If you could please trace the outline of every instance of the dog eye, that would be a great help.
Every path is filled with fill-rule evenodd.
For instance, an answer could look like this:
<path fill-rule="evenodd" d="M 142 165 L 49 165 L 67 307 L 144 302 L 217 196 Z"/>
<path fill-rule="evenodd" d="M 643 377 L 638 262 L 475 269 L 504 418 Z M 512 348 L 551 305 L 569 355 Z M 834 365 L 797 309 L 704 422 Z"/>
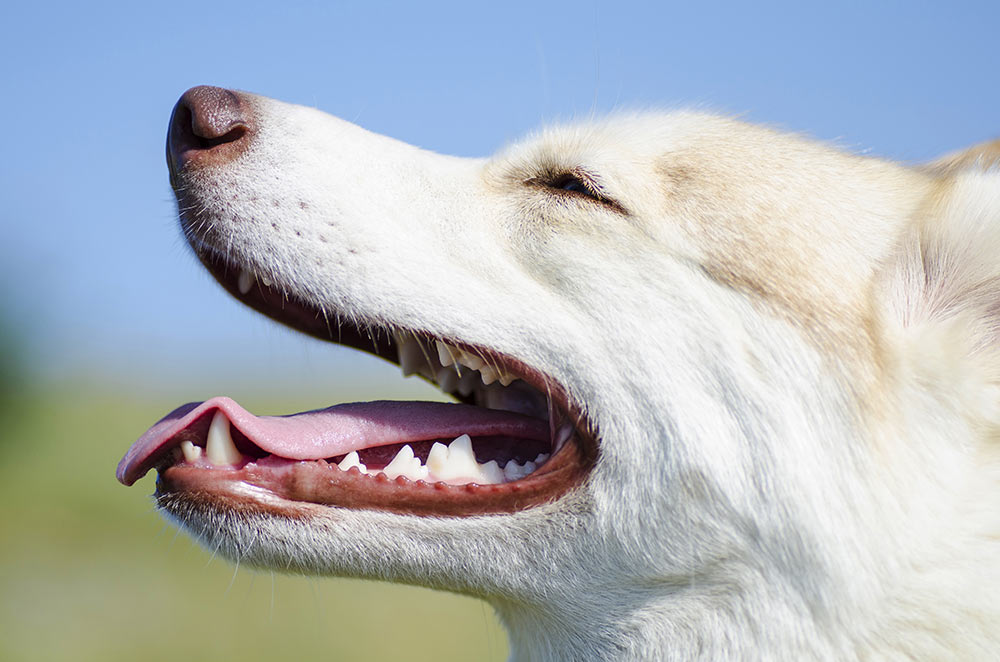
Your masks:
<path fill-rule="evenodd" d="M 562 190 L 582 194 L 588 196 L 600 201 L 605 200 L 595 189 L 594 185 L 575 173 L 565 173 L 547 183 L 550 188 Z"/>

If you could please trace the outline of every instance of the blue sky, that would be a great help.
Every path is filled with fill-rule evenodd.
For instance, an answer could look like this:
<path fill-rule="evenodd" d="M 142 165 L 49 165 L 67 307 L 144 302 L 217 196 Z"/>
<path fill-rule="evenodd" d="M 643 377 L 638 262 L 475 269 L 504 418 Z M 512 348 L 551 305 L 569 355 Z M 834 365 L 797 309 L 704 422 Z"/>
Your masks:
<path fill-rule="evenodd" d="M 166 123 L 177 96 L 196 83 L 233 87 L 321 108 L 371 129 L 439 152 L 483 156 L 541 124 L 622 109 L 692 106 L 713 109 L 831 140 L 852 150 L 916 162 L 1000 134 L 999 3 L 691 3 L 363 2 L 259 3 L 251 2 L 6 3 L 0 11 L 0 125 L 7 129 L 0 153 L 0 310 L 29 339 L 31 364 L 54 376 L 105 372 L 142 386 L 204 374 L 262 375 L 281 380 L 324 380 L 332 372 L 353 370 L 361 363 L 347 353 L 289 333 L 235 304 L 203 273 L 180 239 L 163 156 Z"/>

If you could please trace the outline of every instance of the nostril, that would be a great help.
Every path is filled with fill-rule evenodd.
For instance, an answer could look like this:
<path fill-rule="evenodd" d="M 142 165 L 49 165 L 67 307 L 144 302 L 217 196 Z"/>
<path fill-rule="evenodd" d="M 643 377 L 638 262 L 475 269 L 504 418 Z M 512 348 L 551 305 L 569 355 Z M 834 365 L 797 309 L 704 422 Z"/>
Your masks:
<path fill-rule="evenodd" d="M 244 137 L 251 131 L 250 113 L 241 94 L 217 87 L 199 86 L 185 92 L 175 106 L 170 123 L 167 142 L 167 160 L 172 176 L 188 165 L 194 164 L 221 163 L 231 160 L 243 150 Z"/>

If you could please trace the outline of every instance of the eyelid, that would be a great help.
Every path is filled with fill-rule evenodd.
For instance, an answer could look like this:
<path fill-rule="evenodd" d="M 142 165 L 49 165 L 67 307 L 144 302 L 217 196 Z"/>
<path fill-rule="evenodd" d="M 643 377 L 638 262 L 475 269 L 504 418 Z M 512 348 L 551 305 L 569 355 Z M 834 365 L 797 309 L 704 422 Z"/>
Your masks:
<path fill-rule="evenodd" d="M 555 191 L 559 191 L 567 195 L 583 196 L 595 202 L 611 208 L 619 213 L 627 215 L 627 210 L 619 203 L 605 194 L 596 177 L 587 171 L 580 168 L 568 169 L 538 176 L 527 180 L 525 184 L 541 187 Z M 584 190 L 564 188 L 566 183 L 578 182 Z"/>

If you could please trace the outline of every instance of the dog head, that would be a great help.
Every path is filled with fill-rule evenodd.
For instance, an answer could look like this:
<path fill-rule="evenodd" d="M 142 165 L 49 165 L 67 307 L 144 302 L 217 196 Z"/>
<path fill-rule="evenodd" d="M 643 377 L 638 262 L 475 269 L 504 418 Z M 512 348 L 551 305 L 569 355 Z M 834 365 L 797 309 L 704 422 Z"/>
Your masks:
<path fill-rule="evenodd" d="M 308 108 L 214 88 L 194 88 L 181 99 L 173 116 L 167 152 L 183 230 L 201 261 L 234 297 L 294 328 L 376 353 L 441 385 L 466 403 L 445 410 L 378 403 L 304 417 L 324 442 L 282 441 L 281 432 L 222 398 L 176 411 L 122 461 L 119 476 L 128 483 L 152 467 L 160 470 L 157 500 L 164 512 L 213 548 L 244 563 L 415 583 L 482 596 L 496 605 L 517 649 L 653 652 L 667 643 L 705 650 L 852 651 L 904 622 L 987 609 L 978 580 L 959 571 L 996 553 L 997 511 L 982 505 L 984 490 L 995 491 L 997 275 L 990 250 L 1000 239 L 999 175 L 945 167 L 922 170 L 850 155 L 802 138 L 699 113 L 633 115 L 548 130 L 483 161 L 425 152 Z M 515 461 L 519 474 L 451 484 L 336 469 L 347 449 L 371 449 L 329 441 L 320 427 L 338 415 L 354 416 L 343 434 L 380 424 L 398 433 L 415 420 L 414 442 L 445 440 L 463 425 L 481 427 L 476 443 L 505 438 L 496 469 Z M 180 444 L 203 445 L 216 419 L 231 423 L 238 460 L 202 463 L 180 454 Z M 943 607 L 914 609 L 913 595 L 934 595 Z M 967 542 L 957 550 L 940 542 L 950 532 Z M 949 559 L 934 578 L 915 570 Z M 954 586 L 939 596 L 942 577 Z"/>

